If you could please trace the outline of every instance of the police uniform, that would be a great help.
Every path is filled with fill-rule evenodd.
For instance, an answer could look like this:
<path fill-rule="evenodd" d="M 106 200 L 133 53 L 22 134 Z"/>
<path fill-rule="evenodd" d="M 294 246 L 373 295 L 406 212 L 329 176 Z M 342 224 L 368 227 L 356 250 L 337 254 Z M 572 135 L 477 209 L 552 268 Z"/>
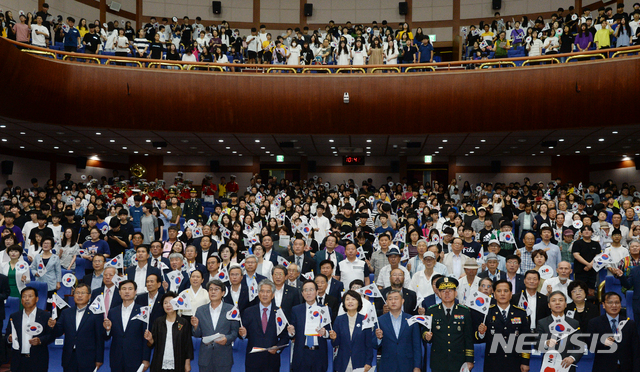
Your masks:
<path fill-rule="evenodd" d="M 189 199 L 185 202 L 183 211 L 183 215 L 186 221 L 193 219 L 197 221 L 203 218 L 202 213 L 203 215 L 203 208 L 202 204 L 200 200 L 194 197 L 194 198 Z"/>
<path fill-rule="evenodd" d="M 530 328 L 529 321 L 525 310 L 512 304 L 507 311 L 506 320 L 503 316 L 502 311 L 497 305 L 491 305 L 488 311 L 485 324 L 487 329 L 483 337 L 476 330 L 475 337 L 478 341 L 486 343 L 484 367 L 485 371 L 491 371 L 498 370 L 506 372 L 519 372 L 521 369 L 521 365 L 529 365 L 530 357 L 530 353 L 518 353 L 514 350 L 505 351 L 503 347 L 500 346 L 492 350 L 495 335 L 501 335 L 505 341 L 509 341 L 509 337 L 516 337 L 520 335 L 530 333 Z M 514 346 L 518 343 L 513 343 Z"/>
<path fill-rule="evenodd" d="M 442 303 L 431 306 L 427 309 L 426 314 L 432 316 L 432 327 L 431 331 L 433 335 L 430 341 L 431 344 L 430 367 L 433 372 L 452 371 L 459 372 L 463 363 L 474 363 L 474 335 L 470 310 L 466 306 L 458 304 L 454 304 L 450 315 L 446 315 L 445 308 Z M 458 283 L 456 279 L 447 277 L 443 277 L 438 280 L 437 285 L 438 289 L 456 289 Z M 424 340 L 424 334 L 429 331 L 424 327 L 422 335 Z"/>

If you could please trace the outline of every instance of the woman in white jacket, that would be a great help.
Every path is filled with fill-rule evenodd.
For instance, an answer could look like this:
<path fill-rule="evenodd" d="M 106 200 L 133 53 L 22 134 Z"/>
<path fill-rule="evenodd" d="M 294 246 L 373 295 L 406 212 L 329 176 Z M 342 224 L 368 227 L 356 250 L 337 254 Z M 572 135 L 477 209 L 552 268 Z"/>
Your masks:
<path fill-rule="evenodd" d="M 0 265 L 0 273 L 7 276 L 9 279 L 10 293 L 10 297 L 20 298 L 20 291 L 26 287 L 26 283 L 30 283 L 29 264 L 25 262 L 22 256 L 23 250 L 21 246 L 15 244 L 7 247 L 6 251 L 10 258 L 10 261 L 4 262 Z"/>

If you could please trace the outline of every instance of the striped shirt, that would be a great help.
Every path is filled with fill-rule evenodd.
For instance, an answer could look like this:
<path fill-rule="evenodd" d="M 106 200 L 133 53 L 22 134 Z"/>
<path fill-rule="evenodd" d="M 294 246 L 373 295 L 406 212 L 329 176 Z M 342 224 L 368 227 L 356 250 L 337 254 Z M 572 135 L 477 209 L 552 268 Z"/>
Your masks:
<path fill-rule="evenodd" d="M 138 51 L 141 51 L 146 49 L 144 48 L 148 48 L 149 44 L 149 41 L 145 38 L 144 37 L 142 38 L 135 38 L 133 43 L 134 47 L 138 49 Z"/>

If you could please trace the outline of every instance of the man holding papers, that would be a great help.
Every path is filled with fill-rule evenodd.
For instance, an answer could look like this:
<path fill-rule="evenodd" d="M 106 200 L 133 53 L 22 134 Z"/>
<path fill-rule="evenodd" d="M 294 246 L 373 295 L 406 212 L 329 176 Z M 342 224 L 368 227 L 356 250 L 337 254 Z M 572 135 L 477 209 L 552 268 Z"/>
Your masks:
<path fill-rule="evenodd" d="M 245 370 L 248 372 L 258 371 L 271 372 L 278 372 L 280 369 L 280 357 L 279 353 L 282 347 L 288 344 L 288 337 L 286 333 L 286 328 L 287 320 L 282 311 L 275 306 L 274 300 L 275 287 L 274 283 L 267 279 L 263 279 L 258 285 L 259 289 L 258 295 L 259 299 L 259 304 L 246 309 L 243 316 L 243 326 L 240 327 L 238 333 L 240 337 L 248 339 L 245 362 Z M 267 349 L 258 352 L 257 349 Z"/>
<path fill-rule="evenodd" d="M 489 371 L 504 370 L 506 372 L 525 372 L 529 370 L 530 353 L 518 353 L 513 350 L 505 350 L 503 346 L 499 346 L 493 351 L 494 338 L 497 334 L 507 340 L 511 337 L 516 337 L 522 334 L 529 333 L 530 329 L 526 311 L 523 309 L 510 304 L 512 293 L 512 284 L 507 280 L 502 279 L 494 283 L 494 297 L 497 303 L 489 307 L 486 316 L 485 321 L 479 326 L 475 336 L 478 341 L 486 343 L 485 355 L 484 370 Z"/>
<path fill-rule="evenodd" d="M 228 320 L 227 313 L 235 308 L 233 305 L 222 302 L 223 297 L 227 289 L 224 283 L 219 280 L 213 279 L 207 285 L 207 289 L 211 302 L 196 309 L 196 315 L 191 318 L 191 323 L 193 327 L 193 337 L 203 338 L 199 353 L 199 370 L 205 372 L 230 372 L 233 364 L 233 358 L 232 343 L 238 337 L 239 322 L 235 320 Z M 211 336 L 215 336 L 210 340 Z"/>
<path fill-rule="evenodd" d="M 321 307 L 317 305 L 317 286 L 315 282 L 311 281 L 306 281 L 302 287 L 302 293 L 305 303 L 294 306 L 292 310 L 292 315 L 287 328 L 290 337 L 294 339 L 293 360 L 291 366 L 292 372 L 327 372 L 328 360 L 327 342 L 325 339 L 328 335 L 328 331 L 324 327 L 330 320 L 330 313 L 327 307 Z M 323 311 L 326 315 L 321 315 Z"/>

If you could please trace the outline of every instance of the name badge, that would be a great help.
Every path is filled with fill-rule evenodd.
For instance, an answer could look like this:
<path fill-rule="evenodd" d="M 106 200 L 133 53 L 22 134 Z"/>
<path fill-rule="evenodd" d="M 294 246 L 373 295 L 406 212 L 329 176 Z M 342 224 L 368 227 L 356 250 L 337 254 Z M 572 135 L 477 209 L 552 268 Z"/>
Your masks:
<path fill-rule="evenodd" d="M 512 318 L 511 322 L 513 323 L 511 324 L 522 324 L 521 318 L 519 317 L 516 317 Z"/>
<path fill-rule="evenodd" d="M 454 313 L 454 319 L 459 320 L 464 320 L 464 315 L 455 315 Z"/>

